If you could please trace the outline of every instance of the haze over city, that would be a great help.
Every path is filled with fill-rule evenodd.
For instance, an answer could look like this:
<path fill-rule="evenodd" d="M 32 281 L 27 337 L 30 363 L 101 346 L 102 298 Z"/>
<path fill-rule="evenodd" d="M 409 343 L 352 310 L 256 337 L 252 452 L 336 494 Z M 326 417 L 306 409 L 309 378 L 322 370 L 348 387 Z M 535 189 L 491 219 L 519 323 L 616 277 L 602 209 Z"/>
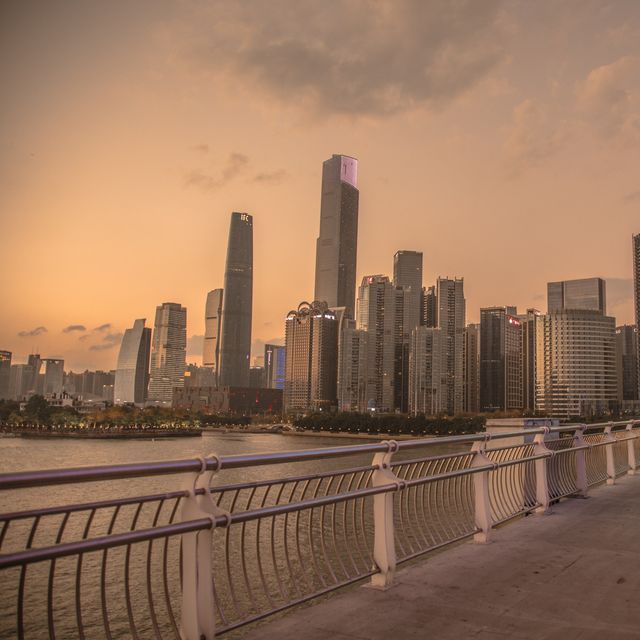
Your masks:
<path fill-rule="evenodd" d="M 464 277 L 468 322 L 478 321 L 480 307 L 501 304 L 544 308 L 547 281 L 596 276 L 607 279 L 608 311 L 621 324 L 634 322 L 630 241 L 640 218 L 640 6 L 635 2 L 492 2 L 310 3 L 190 3 L 139 2 L 132 6 L 93 2 L 42 3 L 5 1 L 0 9 L 0 73 L 4 97 L 0 105 L 0 221 L 3 318 L 0 343 L 22 362 L 31 351 L 65 358 L 67 369 L 114 368 L 122 333 L 138 317 L 152 322 L 156 305 L 173 300 L 188 308 L 189 362 L 200 362 L 206 291 L 222 285 L 230 211 L 249 211 L 254 219 L 254 346 L 283 337 L 285 312 L 313 294 L 322 162 L 336 152 L 358 157 L 360 199 L 357 282 L 366 274 L 389 273 L 397 249 L 423 251 L 426 285 L 441 275 Z"/>

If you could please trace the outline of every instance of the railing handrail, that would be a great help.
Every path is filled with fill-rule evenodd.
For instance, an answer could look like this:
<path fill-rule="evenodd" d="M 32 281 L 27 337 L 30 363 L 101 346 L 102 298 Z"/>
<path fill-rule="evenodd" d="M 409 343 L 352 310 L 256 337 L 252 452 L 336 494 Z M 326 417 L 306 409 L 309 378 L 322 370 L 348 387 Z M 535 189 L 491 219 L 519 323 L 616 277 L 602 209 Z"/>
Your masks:
<path fill-rule="evenodd" d="M 213 471 L 243 468 L 344 457 L 358 454 L 388 452 L 392 441 L 395 450 L 415 449 L 444 444 L 461 444 L 503 439 L 549 433 L 569 432 L 578 429 L 589 430 L 640 424 L 640 420 L 630 420 L 592 424 L 569 424 L 553 427 L 528 428 L 504 433 L 483 432 L 459 436 L 448 436 L 395 441 L 391 439 L 373 443 L 312 449 L 212 457 L 170 460 L 114 465 L 102 465 L 14 472 L 0 474 L 0 490 L 39 487 L 75 483 L 167 475 L 192 472 L 196 473 L 202 470 Z"/>

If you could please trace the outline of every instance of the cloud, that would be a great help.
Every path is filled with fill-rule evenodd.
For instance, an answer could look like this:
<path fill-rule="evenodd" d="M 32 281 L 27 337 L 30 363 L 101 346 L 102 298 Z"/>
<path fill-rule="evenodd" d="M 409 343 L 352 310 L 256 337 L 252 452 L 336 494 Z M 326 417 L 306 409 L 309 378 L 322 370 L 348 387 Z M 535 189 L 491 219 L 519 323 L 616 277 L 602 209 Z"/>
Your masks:
<path fill-rule="evenodd" d="M 282 182 L 287 176 L 287 173 L 284 169 L 280 169 L 272 172 L 265 172 L 256 174 L 253 178 L 252 181 L 256 183 L 264 183 L 277 184 Z"/>
<path fill-rule="evenodd" d="M 61 330 L 64 333 L 78 332 L 82 332 L 86 331 L 86 327 L 83 325 L 77 324 L 73 324 L 75 325 L 69 325 Z"/>
<path fill-rule="evenodd" d="M 610 64 L 600 66 L 592 70 L 578 88 L 578 108 L 585 120 L 593 125 L 606 138 L 628 144 L 640 143 L 640 58 L 625 56 Z"/>
<path fill-rule="evenodd" d="M 205 154 L 209 153 L 210 148 L 208 144 L 199 144 L 192 147 L 193 150 L 201 153 Z"/>
<path fill-rule="evenodd" d="M 190 171 L 185 177 L 184 183 L 186 187 L 194 186 L 202 189 L 206 191 L 212 191 L 222 187 L 234 179 L 245 171 L 249 162 L 249 158 L 243 154 L 234 152 L 229 155 L 225 165 L 217 175 L 211 175 L 199 170 Z"/>
<path fill-rule="evenodd" d="M 552 126 L 546 113 L 536 102 L 527 98 L 513 109 L 512 123 L 503 147 L 508 171 L 512 176 L 516 176 L 525 170 L 540 165 L 558 151 L 567 134 L 562 125 Z"/>
<path fill-rule="evenodd" d="M 29 331 L 24 330 L 19 332 L 17 335 L 20 337 L 33 337 L 41 335 L 48 332 L 47 327 L 39 326 Z"/>
<path fill-rule="evenodd" d="M 631 192 L 627 194 L 623 197 L 623 202 L 627 204 L 631 204 L 633 203 L 640 202 L 640 190 L 632 192 Z"/>
<path fill-rule="evenodd" d="M 111 323 L 105 323 L 101 325 L 98 325 L 100 326 L 94 328 L 93 331 L 98 332 L 103 332 L 107 331 L 112 327 Z"/>
<path fill-rule="evenodd" d="M 99 351 L 111 349 L 115 347 L 120 345 L 123 335 L 122 333 L 108 333 L 103 336 L 101 343 L 92 345 L 89 348 L 90 351 Z"/>
<path fill-rule="evenodd" d="M 416 106 L 437 107 L 452 100 L 488 76 L 506 58 L 504 42 L 507 29 L 500 0 L 378 0 L 334 0 L 327 2 L 277 0 L 234 3 L 219 0 L 208 5 L 208 13 L 199 20 L 202 31 L 191 39 L 197 63 L 212 74 L 225 76 L 248 87 L 254 93 L 258 87 L 284 104 L 304 102 L 319 113 L 381 116 L 397 113 Z"/>

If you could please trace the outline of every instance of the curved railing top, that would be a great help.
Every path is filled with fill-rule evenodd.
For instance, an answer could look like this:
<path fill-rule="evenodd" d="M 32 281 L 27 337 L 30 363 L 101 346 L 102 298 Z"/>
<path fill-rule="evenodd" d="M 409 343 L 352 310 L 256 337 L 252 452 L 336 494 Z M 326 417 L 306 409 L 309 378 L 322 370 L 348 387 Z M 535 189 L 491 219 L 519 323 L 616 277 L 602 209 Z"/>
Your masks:
<path fill-rule="evenodd" d="M 344 457 L 357 454 L 407 450 L 445 444 L 460 444 L 511 438 L 546 433 L 556 433 L 583 430 L 603 429 L 607 427 L 627 427 L 631 425 L 640 425 L 640 420 L 634 420 L 588 424 L 567 424 L 556 427 L 545 426 L 501 433 L 483 432 L 469 435 L 426 438 L 396 441 L 392 439 L 373 443 L 288 451 L 204 457 L 113 465 L 102 465 L 27 471 L 0 474 L 0 490 L 38 487 L 74 483 L 168 475 L 173 474 L 243 468 Z"/>

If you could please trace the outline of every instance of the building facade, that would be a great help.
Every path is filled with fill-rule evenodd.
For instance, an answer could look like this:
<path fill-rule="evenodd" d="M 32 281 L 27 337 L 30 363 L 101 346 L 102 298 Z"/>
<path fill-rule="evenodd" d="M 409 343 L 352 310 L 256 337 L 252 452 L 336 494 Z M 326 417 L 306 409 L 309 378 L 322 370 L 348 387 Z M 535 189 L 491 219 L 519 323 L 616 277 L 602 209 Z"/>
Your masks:
<path fill-rule="evenodd" d="M 175 388 L 182 388 L 184 384 L 184 373 L 186 369 L 186 328 L 187 310 L 179 304 L 170 302 L 157 306 L 152 341 L 152 347 L 150 361 L 150 376 L 148 398 L 150 402 L 167 406 L 171 406 Z"/>
<path fill-rule="evenodd" d="M 437 327 L 437 313 L 438 309 L 437 304 L 436 287 L 432 285 L 429 287 L 425 287 L 422 289 L 421 312 L 421 324 L 428 327 Z"/>
<path fill-rule="evenodd" d="M 329 410 L 337 405 L 337 377 L 338 321 L 334 312 L 328 309 L 324 302 L 307 303 L 303 301 L 298 308 L 287 315 L 285 326 L 285 365 L 284 412 L 297 413 L 312 411 Z"/>
<path fill-rule="evenodd" d="M 632 236 L 632 250 L 634 274 L 634 292 L 635 314 L 635 320 L 636 328 L 640 329 L 640 233 Z M 638 369 L 638 373 L 637 373 L 639 386 L 638 393 L 640 397 L 640 340 L 638 340 L 637 357 Z"/>
<path fill-rule="evenodd" d="M 12 352 L 8 351 L 0 350 L 0 400 L 4 399 L 6 400 L 10 399 L 10 384 L 11 370 Z"/>
<path fill-rule="evenodd" d="M 222 309 L 221 343 L 219 349 L 219 372 L 218 381 L 221 386 L 249 387 L 249 378 L 252 320 L 253 248 L 253 217 L 246 213 L 233 212 L 231 217 L 225 270 Z"/>
<path fill-rule="evenodd" d="M 133 327 L 125 330 L 118 357 L 114 385 L 114 404 L 118 405 L 127 404 L 143 405 L 146 401 L 149 382 L 149 373 L 151 342 L 151 329 L 145 327 L 145 319 L 138 319 L 134 321 Z"/>
<path fill-rule="evenodd" d="M 350 320 L 343 324 L 339 338 L 337 385 L 338 407 L 340 411 L 353 412 L 363 412 L 367 410 L 366 394 L 367 372 L 367 357 L 368 331 L 357 329 L 355 321 Z"/>
<path fill-rule="evenodd" d="M 412 331 L 409 365 L 409 412 L 413 415 L 421 414 L 434 415 L 447 412 L 448 394 L 447 359 L 447 338 L 443 329 L 421 326 Z"/>
<path fill-rule="evenodd" d="M 357 184 L 358 161 L 354 158 L 342 155 L 334 155 L 323 163 L 320 222 L 320 230 L 316 245 L 315 300 L 325 302 L 329 308 L 345 307 L 348 316 L 352 317 L 355 310 L 356 272 L 358 221 L 359 195 Z"/>
<path fill-rule="evenodd" d="M 618 394 L 617 385 L 615 319 L 594 310 L 568 310 L 539 316 L 536 327 L 536 411 L 555 417 L 564 418 L 607 414 L 617 403 Z"/>
<path fill-rule="evenodd" d="M 205 330 L 203 348 L 203 358 L 202 362 L 203 366 L 213 371 L 214 375 L 216 379 L 219 371 L 220 343 L 222 322 L 223 302 L 224 289 L 214 289 L 207 294 L 205 309 Z"/>
<path fill-rule="evenodd" d="M 267 388 L 278 389 L 284 389 L 285 369 L 285 348 L 283 345 L 265 344 L 264 356 L 265 382 Z"/>
<path fill-rule="evenodd" d="M 465 395 L 464 408 L 465 413 L 478 413 L 480 410 L 480 324 L 468 324 L 465 329 L 464 350 L 464 391 Z"/>
<path fill-rule="evenodd" d="M 57 358 L 46 358 L 41 360 L 43 365 L 42 382 L 42 395 L 49 396 L 59 396 L 63 393 L 64 377 L 64 360 Z"/>
<path fill-rule="evenodd" d="M 616 346 L 618 381 L 618 392 L 620 401 L 635 401 L 639 400 L 638 370 L 638 335 L 636 325 L 624 325 L 616 328 Z"/>
<path fill-rule="evenodd" d="M 522 363 L 523 407 L 524 411 L 530 413 L 535 411 L 536 375 L 536 327 L 537 321 L 541 314 L 538 310 L 531 308 L 524 313 L 518 316 L 522 326 Z"/>
<path fill-rule="evenodd" d="M 464 349 L 465 315 L 464 283 L 463 279 L 438 278 L 436 287 L 437 305 L 437 325 L 443 332 L 446 342 L 446 363 L 447 397 L 445 411 L 451 415 L 464 411 Z"/>
<path fill-rule="evenodd" d="M 547 283 L 547 301 L 548 313 L 552 313 L 565 310 L 598 310 L 602 315 L 606 315 L 606 283 L 603 279 L 595 277 L 591 278 L 554 282 Z"/>

